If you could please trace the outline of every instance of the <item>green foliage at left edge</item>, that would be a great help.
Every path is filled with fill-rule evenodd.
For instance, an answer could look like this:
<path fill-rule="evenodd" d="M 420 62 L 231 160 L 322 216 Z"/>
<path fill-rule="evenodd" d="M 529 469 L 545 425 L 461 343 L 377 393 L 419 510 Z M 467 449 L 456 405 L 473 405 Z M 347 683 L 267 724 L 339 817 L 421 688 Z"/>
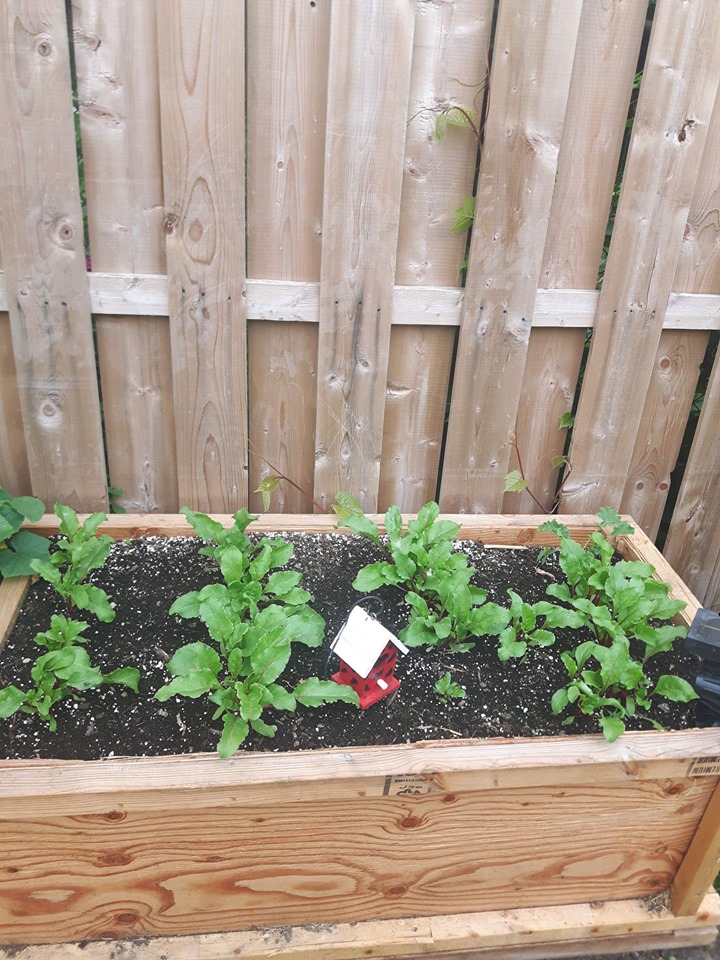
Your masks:
<path fill-rule="evenodd" d="M 0 487 L 0 579 L 18 576 L 30 576 L 33 572 L 32 561 L 46 559 L 49 552 L 49 543 L 46 538 L 21 529 L 22 524 L 27 520 L 31 522 L 38 522 L 45 511 L 44 505 L 39 499 L 29 496 L 13 497 L 4 489 Z"/>

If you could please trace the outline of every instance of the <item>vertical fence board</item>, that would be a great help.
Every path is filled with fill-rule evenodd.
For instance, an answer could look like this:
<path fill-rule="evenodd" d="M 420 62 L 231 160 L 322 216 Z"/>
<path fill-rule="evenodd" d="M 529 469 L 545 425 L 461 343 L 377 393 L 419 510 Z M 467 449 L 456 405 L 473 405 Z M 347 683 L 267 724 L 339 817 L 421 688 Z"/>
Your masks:
<path fill-rule="evenodd" d="M 362 5 L 336 4 L 333 8 L 328 89 L 328 112 L 324 194 L 318 361 L 318 397 L 316 431 L 315 499 L 325 506 L 341 489 L 357 495 L 366 510 L 377 505 L 394 274 L 402 181 L 402 164 L 410 75 L 415 3 L 410 0 L 370 0 Z"/>
<path fill-rule="evenodd" d="M 717 584 L 713 568 L 720 557 L 720 436 L 720 351 L 718 351 L 706 392 L 700 417 L 688 460 L 682 485 L 670 525 L 664 551 L 665 556 L 702 603 Z M 708 596 L 710 602 L 716 598 Z"/>
<path fill-rule="evenodd" d="M 158 0 L 161 117 L 173 378 L 180 501 L 194 509 L 230 513 L 247 503 L 247 374 L 246 369 L 244 179 L 244 4 L 238 0 L 217 0 L 212 4 L 198 4 L 190 0 Z"/>
<path fill-rule="evenodd" d="M 510 453 L 508 441 L 515 422 L 552 196 L 581 8 L 578 3 L 502 0 L 494 46 L 489 109 L 477 191 L 477 199 L 442 478 L 441 504 L 446 511 L 492 512 L 500 509 Z"/>
<path fill-rule="evenodd" d="M 573 473 L 562 497 L 563 510 L 591 513 L 603 505 L 620 506 L 648 391 L 691 198 L 717 87 L 717 72 L 710 68 L 716 53 L 720 20 L 716 4 L 707 0 L 689 0 L 685 4 L 658 3 L 603 286 L 571 446 Z"/>
<path fill-rule="evenodd" d="M 251 278 L 319 281 L 322 234 L 322 196 L 331 0 L 311 5 L 305 0 L 247 0 L 248 221 L 248 273 Z M 311 496 L 313 488 L 316 403 L 317 325 L 312 323 L 285 323 L 254 320 L 248 326 L 249 370 L 250 491 L 255 490 L 261 477 L 276 467 Z M 273 497 L 272 509 L 281 512 L 307 512 L 313 508 L 304 495 L 288 483 L 282 483 Z M 250 494 L 251 508 L 261 510 L 262 500 L 259 494 Z"/>
<path fill-rule="evenodd" d="M 457 286 L 468 234 L 451 232 L 454 211 L 460 206 L 463 197 L 472 193 L 478 144 L 471 130 L 449 127 L 443 141 L 436 141 L 435 127 L 438 114 L 445 104 L 458 104 L 479 117 L 482 109 L 487 55 L 493 11 L 493 0 L 457 0 L 441 4 L 419 4 L 416 13 L 396 274 L 397 284 Z M 415 511 L 425 502 L 435 497 L 451 365 L 456 335 L 452 327 L 394 326 L 391 337 L 378 507 L 383 509 L 395 502 L 405 511 Z"/>
<path fill-rule="evenodd" d="M 557 173 L 539 284 L 545 288 L 595 289 L 639 49 L 642 39 L 646 13 L 644 3 L 629 4 L 618 0 L 592 0 L 583 6 Z M 583 330 L 535 329 L 531 331 L 517 422 L 517 433 L 524 469 L 533 494 L 547 510 L 555 499 L 558 471 L 552 469 L 552 459 L 563 454 L 567 432 L 558 428 L 561 415 L 572 408 L 586 335 Z M 504 496 L 502 508 L 504 512 L 537 513 L 537 505 L 527 491 Z M 513 450 L 509 466 L 517 470 L 518 462 Z"/>
<path fill-rule="evenodd" d="M 55 500 L 86 509 L 100 509 L 107 505 L 105 466 L 84 250 L 84 238 L 76 158 L 67 29 L 64 0 L 9 0 L 0 14 L 0 122 L 4 131 L 0 146 L 0 229 L 16 368 L 33 493 L 50 504 Z"/>
<path fill-rule="evenodd" d="M 0 312 L 0 485 L 14 495 L 28 495 L 31 491 L 31 484 L 26 452 L 15 365 L 13 353 L 9 315 L 5 312 Z"/>
<path fill-rule="evenodd" d="M 644 530 L 654 539 L 659 529 L 670 485 L 670 476 L 678 457 L 694 397 L 698 374 L 708 343 L 708 333 L 683 331 L 662 331 L 661 337 L 621 505 L 622 511 L 632 513 Z M 720 294 L 720 144 L 720 92 L 719 88 L 688 216 L 672 289 L 677 292 Z"/>
<path fill-rule="evenodd" d="M 73 29 L 87 201 L 90 255 L 93 268 L 97 271 L 139 274 L 161 274 L 166 270 L 162 227 L 163 199 L 155 9 L 144 0 L 73 0 Z M 105 316 L 95 319 L 110 481 L 124 492 L 117 501 L 133 512 L 172 512 L 178 508 L 174 421 L 168 323 L 164 320 L 138 317 Z"/>

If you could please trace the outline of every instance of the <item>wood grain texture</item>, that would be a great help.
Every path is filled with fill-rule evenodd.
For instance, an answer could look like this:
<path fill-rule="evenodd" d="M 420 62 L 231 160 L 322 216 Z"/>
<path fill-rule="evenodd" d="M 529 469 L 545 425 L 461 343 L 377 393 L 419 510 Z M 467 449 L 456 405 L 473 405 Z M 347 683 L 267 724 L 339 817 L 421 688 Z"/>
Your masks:
<path fill-rule="evenodd" d="M 155 5 L 138 0 L 73 0 L 73 31 L 87 203 L 90 256 L 94 270 L 158 275 L 165 271 L 165 250 L 162 228 L 164 218 L 160 128 Z M 96 330 L 110 483 L 124 492 L 117 502 L 133 512 L 171 511 L 178 508 L 171 363 L 167 325 L 121 314 L 97 321 Z"/>
<path fill-rule="evenodd" d="M 387 374 L 393 285 L 402 181 L 403 156 L 415 12 L 413 0 L 371 0 L 363 5 L 343 4 L 333 6 L 328 84 L 327 132 L 324 177 L 323 235 L 320 296 L 315 480 L 314 493 L 317 502 L 328 506 L 341 489 L 357 495 L 364 509 L 375 509 L 377 503 Z"/>
<path fill-rule="evenodd" d="M 330 20 L 330 0 L 310 5 L 306 0 L 252 0 L 247 5 L 248 148 L 248 273 L 255 278 L 319 282 L 322 235 L 323 182 Z M 255 490 L 262 476 L 273 472 L 264 458 L 312 496 L 314 472 L 318 342 L 316 325 L 274 324 L 255 322 L 248 324 L 249 368 L 250 491 Z M 277 512 L 304 512 L 312 507 L 305 496 L 285 482 L 271 498 Z M 262 509 L 262 496 L 250 493 L 251 509 Z"/>
<path fill-rule="evenodd" d="M 168 276 L 93 272 L 88 275 L 92 311 L 96 314 L 168 317 Z M 246 282 L 248 319 L 317 323 L 319 308 L 319 283 L 311 281 L 258 280 L 250 278 Z M 393 287 L 392 324 L 403 326 L 459 326 L 464 294 L 463 288 L 453 287 L 397 285 Z M 599 294 L 597 290 L 551 289 L 538 288 L 532 328 L 585 329 L 594 325 Z M 720 329 L 720 295 L 674 292 L 670 296 L 662 329 L 707 331 Z M 0 310 L 7 305 L 4 276 L 0 270 Z"/>
<path fill-rule="evenodd" d="M 697 912 L 709 886 L 713 884 L 720 869 L 720 787 L 716 787 L 688 850 L 674 878 L 671 888 L 671 910 L 677 916 L 692 916 Z"/>
<path fill-rule="evenodd" d="M 26 449 L 11 332 L 9 315 L 5 312 L 0 312 L 0 485 L 14 496 L 27 495 L 32 492 Z"/>
<path fill-rule="evenodd" d="M 694 398 L 699 368 L 708 342 L 708 333 L 678 335 L 663 330 L 620 509 L 632 513 L 653 538 L 657 534 L 668 494 L 670 475 L 676 464 Z M 720 168 L 718 164 L 720 153 L 720 91 L 719 87 L 680 250 L 673 287 L 698 295 L 720 293 Z"/>
<path fill-rule="evenodd" d="M 447 511 L 488 512 L 500 509 L 510 453 L 508 440 L 515 425 L 533 310 L 541 265 L 581 9 L 581 5 L 561 0 L 551 3 L 512 0 L 501 5 L 496 33 L 487 124 L 476 195 L 477 200 L 454 380 L 441 487 L 441 505 Z"/>
<path fill-rule="evenodd" d="M 657 8 L 607 264 L 590 354 L 581 393 L 571 448 L 573 474 L 563 493 L 562 509 L 585 511 L 606 505 L 619 507 L 637 438 L 668 301 L 718 83 L 716 54 L 720 25 L 717 4 L 696 0 L 680 5 L 668 3 Z"/>
<path fill-rule="evenodd" d="M 185 811 L 201 796 L 203 808 L 320 802 L 329 797 L 351 803 L 395 795 L 409 776 L 432 795 L 533 788 L 619 790 L 649 781 L 676 785 L 678 795 L 702 781 L 701 792 L 707 804 L 717 777 L 687 778 L 693 760 L 717 753 L 717 733 L 710 729 L 666 733 L 657 731 L 624 734 L 620 743 L 610 745 L 599 735 L 523 739 L 447 741 L 360 748 L 317 750 L 283 754 L 259 753 L 240 755 L 225 763 L 214 754 L 152 758 L 115 758 L 92 762 L 43 760 L 0 762 L 0 820 L 15 822 L 59 816 L 103 814 L 110 810 L 136 812 Z"/>
<path fill-rule="evenodd" d="M 65 4 L 60 0 L 13 0 L 3 5 L 0 19 L 0 118 L 4 130 L 0 143 L 0 224 L 15 364 L 33 493 L 49 504 L 56 500 L 85 509 L 101 509 L 107 505 L 105 467 L 86 272 L 73 117 Z"/>
<path fill-rule="evenodd" d="M 659 530 L 671 481 L 671 473 L 676 464 L 696 388 L 699 370 L 706 351 L 708 335 L 702 332 L 664 331 L 661 336 L 644 407 L 643 414 L 619 509 L 634 516 L 645 531 L 654 539 Z"/>
<path fill-rule="evenodd" d="M 247 503 L 247 361 L 244 295 L 245 231 L 244 3 L 234 0 L 198 4 L 192 0 L 160 0 L 157 6 L 160 77 L 162 141 L 169 290 L 179 501 L 195 509 L 233 511 Z"/>
<path fill-rule="evenodd" d="M 687 462 L 684 478 L 669 528 L 664 550 L 664 557 L 679 573 L 703 602 L 710 585 L 714 567 L 720 554 L 720 525 L 718 521 L 720 504 L 720 352 L 718 352 L 712 369 L 695 435 Z"/>
<path fill-rule="evenodd" d="M 4 645 L 14 625 L 30 584 L 30 577 L 13 577 L 0 581 L 0 651 Z"/>
<path fill-rule="evenodd" d="M 434 133 L 439 110 L 449 104 L 461 105 L 479 120 L 485 91 L 484 85 L 493 6 L 489 0 L 456 0 L 450 3 L 417 4 L 416 13 L 397 256 L 396 282 L 408 285 L 458 284 L 467 241 L 467 233 L 452 233 L 453 215 L 465 196 L 472 194 L 478 146 L 476 138 L 469 129 L 448 128 L 445 138 L 438 142 Z M 393 502 L 408 512 L 435 498 L 451 366 L 456 339 L 454 330 L 413 327 L 392 330 L 390 346 L 378 508 L 385 509 Z"/>
<path fill-rule="evenodd" d="M 595 0 L 583 6 L 543 259 L 539 285 L 544 288 L 595 288 L 637 59 L 642 39 L 646 12 L 642 4 L 623 3 L 616 0 Z M 547 510 L 554 503 L 559 471 L 552 468 L 553 458 L 563 455 L 567 432 L 558 428 L 561 415 L 572 410 L 584 345 L 585 331 L 538 331 L 533 318 L 516 428 L 526 475 L 535 496 Z M 535 512 L 537 506 L 527 492 L 504 495 L 503 512 Z M 519 464 L 513 450 L 509 466 L 515 470 Z"/>
<path fill-rule="evenodd" d="M 191 933 L 290 924 L 339 922 L 502 909 L 645 896 L 667 888 L 693 836 L 717 778 L 700 778 L 695 784 L 646 781 L 621 786 L 567 788 L 543 787 L 410 797 L 395 796 L 337 801 L 329 788 L 323 801 L 204 808 L 201 794 L 185 810 L 123 813 L 114 808 L 103 814 L 23 818 L 21 833 L 16 822 L 0 822 L 0 845 L 4 863 L 16 869 L 0 876 L 0 937 L 5 942 L 43 942 L 50 926 L 55 940 Z M 568 823 L 593 823 L 580 848 L 568 835 Z M 352 858 L 345 848 L 349 836 L 356 841 Z"/>
<path fill-rule="evenodd" d="M 715 894 L 708 893 L 696 918 L 679 920 L 668 913 L 652 913 L 641 900 L 575 904 L 571 906 L 530 908 L 437 917 L 332 924 L 184 937 L 25 947 L 22 960 L 114 960 L 130 950 L 134 960 L 234 960 L 353 960 L 360 956 L 414 960 L 429 956 L 436 960 L 546 960 L 557 957 L 594 956 L 622 950 L 673 948 L 711 942 L 718 930 L 712 925 L 720 921 L 720 902 Z M 0 958 L 10 960 L 13 954 L 0 948 Z"/>

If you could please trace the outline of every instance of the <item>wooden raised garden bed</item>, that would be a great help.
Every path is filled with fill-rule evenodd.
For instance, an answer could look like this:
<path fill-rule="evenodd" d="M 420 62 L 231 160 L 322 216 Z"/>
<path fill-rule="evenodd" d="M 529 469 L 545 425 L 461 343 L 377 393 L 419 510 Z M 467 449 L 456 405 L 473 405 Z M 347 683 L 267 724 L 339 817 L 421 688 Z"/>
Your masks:
<path fill-rule="evenodd" d="M 514 740 L 454 741 L 276 754 L 240 753 L 228 761 L 211 754 L 93 761 L 0 761 L 0 945 L 41 944 L 149 936 L 133 947 L 136 960 L 168 958 L 280 957 L 317 958 L 451 956 L 558 956 L 589 950 L 673 946 L 710 941 L 720 920 L 720 899 L 709 889 L 720 859 L 720 732 L 716 729 L 627 733 L 611 745 L 598 735 Z M 537 530 L 544 517 L 459 517 L 461 537 L 498 545 L 544 545 L 554 538 Z M 183 517 L 171 516 L 116 516 L 100 529 L 116 538 L 191 533 Z M 681 618 L 688 624 L 699 605 L 643 533 L 618 538 L 617 549 L 626 558 L 649 560 L 689 605 Z M 267 516 L 251 528 L 334 533 L 332 517 Z M 0 641 L 8 634 L 27 587 L 17 579 L 0 585 Z M 595 526 L 594 517 L 566 517 L 572 536 L 582 541 Z M 69 946 L 23 951 L 23 958 L 75 956 Z M 108 945 L 92 943 L 82 950 L 86 960 L 112 956 Z M 32 528 L 46 534 L 57 530 L 56 518 L 47 517 Z"/>

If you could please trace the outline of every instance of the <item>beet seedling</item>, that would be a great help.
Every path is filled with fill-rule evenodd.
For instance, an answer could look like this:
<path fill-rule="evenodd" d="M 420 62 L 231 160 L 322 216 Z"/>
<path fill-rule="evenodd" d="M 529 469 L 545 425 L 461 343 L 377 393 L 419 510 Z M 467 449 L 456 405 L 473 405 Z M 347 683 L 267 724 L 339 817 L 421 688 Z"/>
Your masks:
<path fill-rule="evenodd" d="M 110 684 L 120 684 L 138 692 L 140 673 L 136 668 L 120 668 L 103 675 L 99 669 L 92 666 L 87 650 L 81 645 L 88 641 L 82 634 L 88 625 L 81 621 L 68 620 L 65 616 L 54 615 L 52 619 L 50 629 L 33 637 L 35 643 L 47 648 L 48 652 L 38 657 L 30 673 L 36 687 L 24 691 L 12 684 L 0 690 L 0 719 L 6 719 L 19 711 L 28 714 L 36 714 L 47 723 L 51 732 L 57 730 L 57 722 L 51 711 L 57 702 L 68 697 L 79 700 L 78 694 L 86 690 Z"/>
<path fill-rule="evenodd" d="M 92 513 L 81 526 L 77 513 L 70 507 L 56 503 L 54 510 L 60 521 L 60 531 L 63 537 L 56 545 L 47 561 L 35 560 L 31 563 L 33 571 L 52 585 L 65 601 L 68 611 L 87 610 L 93 613 L 103 622 L 111 622 L 115 617 L 115 612 L 104 590 L 85 582 L 91 571 L 101 568 L 106 563 L 112 541 L 108 535 L 97 535 L 98 526 L 107 519 L 104 512 Z"/>
<path fill-rule="evenodd" d="M 234 753 L 252 730 L 271 738 L 277 729 L 260 716 L 266 707 L 295 711 L 297 703 L 312 705 L 341 700 L 359 705 L 358 693 L 346 686 L 314 678 L 301 682 L 292 693 L 276 682 L 289 662 L 293 641 L 315 648 L 323 642 L 326 621 L 309 606 L 311 594 L 299 587 L 302 573 L 277 569 L 285 565 L 293 555 L 293 545 L 280 538 L 263 538 L 254 544 L 244 530 L 256 518 L 243 509 L 234 515 L 234 526 L 227 530 L 207 516 L 187 509 L 183 511 L 196 533 L 208 543 L 199 552 L 216 560 L 225 582 L 212 584 L 181 597 L 173 603 L 169 613 L 185 618 L 200 618 L 220 651 L 200 641 L 180 648 L 166 665 L 173 679 L 158 690 L 154 697 L 162 703 L 174 695 L 196 698 L 205 696 L 217 706 L 213 719 L 222 719 L 223 729 L 217 750 L 224 759 Z"/>
<path fill-rule="evenodd" d="M 370 564 L 360 570 L 352 585 L 360 592 L 370 592 L 383 585 L 392 585 L 402 589 L 411 610 L 409 623 L 397 636 L 408 647 L 427 646 L 458 652 L 468 651 L 474 647 L 474 638 L 484 635 L 499 635 L 511 618 L 508 610 L 487 600 L 487 592 L 469 583 L 475 571 L 464 552 L 452 550 L 460 526 L 453 521 L 438 520 L 439 508 L 433 501 L 423 506 L 404 532 L 400 511 L 397 506 L 390 507 L 385 516 L 385 526 L 389 543 L 386 547 L 381 540 L 378 526 L 364 515 L 351 515 L 343 523 L 350 531 L 367 537 L 386 554 L 388 559 Z"/>

